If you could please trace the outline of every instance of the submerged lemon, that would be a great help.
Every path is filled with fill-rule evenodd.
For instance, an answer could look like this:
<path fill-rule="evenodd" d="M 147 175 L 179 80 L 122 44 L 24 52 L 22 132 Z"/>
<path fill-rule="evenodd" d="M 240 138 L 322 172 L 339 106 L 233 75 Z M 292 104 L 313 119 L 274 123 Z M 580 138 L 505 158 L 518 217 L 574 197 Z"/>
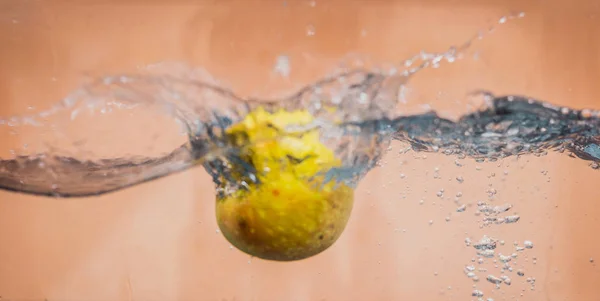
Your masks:
<path fill-rule="evenodd" d="M 339 238 L 349 219 L 353 204 L 353 189 L 346 185 L 332 181 L 325 181 L 322 172 L 341 164 L 332 151 L 320 141 L 318 131 L 292 131 L 286 128 L 290 125 L 307 125 L 314 119 L 308 111 L 287 112 L 282 110 L 272 113 L 259 108 L 249 114 L 241 121 L 228 129 L 226 135 L 234 140 L 239 144 L 244 143 L 246 147 L 242 159 L 256 169 L 256 183 L 246 183 L 247 187 L 217 198 L 216 209 L 217 222 L 225 238 L 233 245 L 242 251 L 253 256 L 268 260 L 289 261 L 307 258 L 326 250 Z"/>

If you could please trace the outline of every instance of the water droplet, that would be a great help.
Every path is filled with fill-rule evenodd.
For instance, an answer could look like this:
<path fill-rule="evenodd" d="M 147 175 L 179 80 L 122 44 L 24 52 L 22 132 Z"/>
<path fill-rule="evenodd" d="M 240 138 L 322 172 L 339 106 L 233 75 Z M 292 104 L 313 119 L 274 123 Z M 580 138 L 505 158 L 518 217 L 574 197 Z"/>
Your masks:
<path fill-rule="evenodd" d="M 316 29 L 314 25 L 308 25 L 306 28 L 306 35 L 309 36 L 314 36 L 316 32 Z"/>
<path fill-rule="evenodd" d="M 288 56 L 286 55 L 279 55 L 276 59 L 274 70 L 274 72 L 284 77 L 289 77 L 291 70 L 290 60 Z"/>
<path fill-rule="evenodd" d="M 464 182 L 464 178 L 462 176 L 458 176 L 457 178 L 456 176 L 456 180 L 460 183 L 463 183 Z"/>
<path fill-rule="evenodd" d="M 524 242 L 524 247 L 528 249 L 532 249 L 533 247 L 533 242 L 532 242 L 528 240 L 527 240 L 525 241 Z"/>
<path fill-rule="evenodd" d="M 478 290 L 473 290 L 472 292 L 472 296 L 475 297 L 483 297 L 484 295 L 484 293 L 482 291 Z"/>

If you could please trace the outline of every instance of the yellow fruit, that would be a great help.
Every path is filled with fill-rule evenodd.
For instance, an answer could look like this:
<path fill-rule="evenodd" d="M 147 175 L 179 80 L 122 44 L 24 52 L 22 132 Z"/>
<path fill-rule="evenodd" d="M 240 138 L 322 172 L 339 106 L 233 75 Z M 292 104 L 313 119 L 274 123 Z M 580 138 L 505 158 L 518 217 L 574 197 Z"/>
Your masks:
<path fill-rule="evenodd" d="M 227 240 L 243 252 L 262 259 L 284 261 L 300 260 L 317 254 L 327 249 L 339 238 L 347 223 L 353 206 L 353 189 L 346 185 L 332 181 L 325 182 L 323 172 L 342 163 L 335 157 L 335 153 L 320 141 L 318 130 L 291 131 L 285 127 L 291 125 L 299 126 L 309 124 L 314 118 L 308 111 L 287 112 L 282 110 L 272 113 L 259 108 L 249 114 L 240 122 L 229 128 L 226 134 L 240 146 L 243 142 L 246 147 L 242 158 L 256 169 L 257 184 L 247 183 L 249 189 L 241 189 L 217 198 L 216 215 L 219 227 Z"/>

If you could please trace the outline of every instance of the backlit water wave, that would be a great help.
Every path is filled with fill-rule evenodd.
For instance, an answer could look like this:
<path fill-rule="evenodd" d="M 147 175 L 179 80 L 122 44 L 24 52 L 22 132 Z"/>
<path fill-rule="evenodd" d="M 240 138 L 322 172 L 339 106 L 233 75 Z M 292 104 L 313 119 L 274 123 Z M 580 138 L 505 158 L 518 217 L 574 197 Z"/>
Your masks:
<path fill-rule="evenodd" d="M 33 115 L 0 119 L 0 125 L 11 128 L 47 126 L 46 119 L 61 112 L 69 112 L 70 119 L 76 119 L 81 110 L 125 110 L 142 107 L 159 108 L 161 113 L 174 117 L 183 127 L 188 141 L 165 155 L 153 157 L 126 156 L 87 158 L 51 150 L 23 155 L 16 153 L 12 157 L 0 159 L 0 189 L 30 194 L 60 197 L 78 197 L 104 194 L 179 172 L 200 164 L 218 181 L 217 175 L 228 175 L 234 166 L 242 167 L 248 181 L 252 181 L 257 171 L 241 159 L 245 147 L 233 147 L 224 134 L 225 129 L 259 106 L 269 110 L 309 110 L 317 120 L 309 126 L 299 127 L 295 131 L 320 131 L 323 142 L 334 150 L 343 163 L 341 167 L 327 171 L 330 178 L 356 185 L 384 154 L 390 142 L 396 140 L 406 143 L 414 152 L 438 152 L 463 158 L 469 157 L 479 161 L 495 161 L 506 157 L 531 154 L 542 155 L 550 151 L 565 152 L 574 157 L 589 161 L 592 168 L 598 169 L 600 161 L 600 111 L 578 110 L 556 106 L 524 96 L 497 96 L 483 92 L 478 94 L 486 105 L 481 109 L 468 113 L 456 120 L 442 118 L 434 112 L 405 116 L 395 111 L 403 85 L 420 70 L 456 61 L 471 44 L 471 40 L 461 46 L 438 54 L 422 53 L 400 64 L 401 68 L 382 70 L 363 68 L 348 68 L 334 75 L 308 85 L 289 97 L 272 100 L 244 98 L 210 80 L 205 76 L 200 78 L 194 68 L 175 74 L 146 74 L 111 76 L 94 81 L 73 93 L 58 105 L 47 111 Z"/>

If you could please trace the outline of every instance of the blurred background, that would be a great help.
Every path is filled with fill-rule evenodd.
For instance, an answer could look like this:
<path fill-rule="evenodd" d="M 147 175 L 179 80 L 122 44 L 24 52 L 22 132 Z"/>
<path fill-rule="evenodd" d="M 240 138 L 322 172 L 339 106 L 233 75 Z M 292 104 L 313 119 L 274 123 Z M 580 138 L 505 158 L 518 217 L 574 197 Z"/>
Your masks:
<path fill-rule="evenodd" d="M 475 288 L 494 300 L 599 300 L 600 246 L 597 233 L 600 229 L 597 183 L 600 176 L 588 163 L 553 153 L 542 157 L 528 156 L 484 164 L 437 154 L 402 153 L 395 144 L 379 166 L 358 187 L 354 211 L 346 231 L 332 248 L 315 257 L 298 262 L 280 263 L 253 259 L 235 249 L 218 233 L 214 215 L 214 192 L 210 179 L 201 167 L 132 188 L 94 198 L 70 199 L 43 198 L 0 191 L 0 294 L 3 300 L 346 300 L 474 300 L 472 293 Z M 482 88 L 498 94 L 521 94 L 576 109 L 600 109 L 600 2 L 592 0 L 562 1 L 461 0 L 441 1 L 324 1 L 279 0 L 275 1 L 132 1 L 7 1 L 0 2 L 0 117 L 48 109 L 90 77 L 131 72 L 162 62 L 182 62 L 202 68 L 240 95 L 267 95 L 290 92 L 332 71 L 347 54 L 360 54 L 382 64 L 397 62 L 423 51 L 441 51 L 460 44 L 494 24 L 505 14 L 524 11 L 525 18 L 507 22 L 473 45 L 469 57 L 450 65 L 422 71 L 410 81 L 403 109 L 407 111 L 428 106 L 451 118 L 469 111 L 465 94 Z M 85 130 L 106 149 L 115 150 L 149 144 L 149 136 L 176 130 L 170 122 L 149 115 L 144 122 L 133 115 L 119 128 L 138 124 L 137 131 L 104 130 L 102 121 L 88 124 Z M 444 198 L 459 196 L 474 205 L 492 195 L 498 204 L 510 203 L 520 222 L 483 228 L 473 209 L 457 214 L 455 205 Z M 476 250 L 464 241 L 478 241 L 485 235 L 505 241 L 496 251 L 507 256 L 517 252 L 510 284 L 497 287 L 485 280 L 488 274 L 501 276 L 501 261 L 478 264 Z M 8 156 L 11 148 L 37 138 L 24 133 L 0 136 L 0 156 Z M 289 60 L 289 76 L 282 76 L 275 66 L 282 56 Z M 526 240 L 533 242 L 533 248 L 516 251 Z M 473 265 L 480 281 L 465 275 Z M 154 136 L 153 147 L 160 149 L 162 140 Z"/>

